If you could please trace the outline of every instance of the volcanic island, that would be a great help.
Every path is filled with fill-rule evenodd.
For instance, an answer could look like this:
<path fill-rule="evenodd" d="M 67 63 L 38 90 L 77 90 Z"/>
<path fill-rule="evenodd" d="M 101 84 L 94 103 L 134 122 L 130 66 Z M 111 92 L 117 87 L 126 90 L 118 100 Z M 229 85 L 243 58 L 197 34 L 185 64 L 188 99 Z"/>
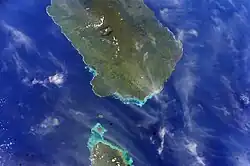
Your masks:
<path fill-rule="evenodd" d="M 90 156 L 91 166 L 132 166 L 133 162 L 132 158 L 128 156 L 128 152 L 113 144 L 104 139 L 103 134 L 108 131 L 99 123 L 97 123 L 91 130 L 91 135 L 88 141 L 88 147 L 90 151 Z"/>
<path fill-rule="evenodd" d="M 96 95 L 101 97 L 108 96 L 113 96 L 119 99 L 124 103 L 132 103 L 140 106 L 144 105 L 146 101 L 154 95 L 161 92 L 164 86 L 165 81 L 169 78 L 182 54 L 182 46 L 181 42 L 176 40 L 171 32 L 160 24 L 157 20 L 153 12 L 144 4 L 143 0 L 51 0 L 51 5 L 47 7 L 47 12 L 56 24 L 60 27 L 62 32 L 83 57 L 83 60 L 89 70 L 94 76 L 91 82 L 93 91 Z"/>

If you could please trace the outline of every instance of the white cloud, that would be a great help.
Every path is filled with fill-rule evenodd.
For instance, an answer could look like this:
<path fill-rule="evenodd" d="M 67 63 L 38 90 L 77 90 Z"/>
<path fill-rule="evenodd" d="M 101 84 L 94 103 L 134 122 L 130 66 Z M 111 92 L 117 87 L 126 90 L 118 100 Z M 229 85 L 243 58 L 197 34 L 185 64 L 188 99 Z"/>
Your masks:
<path fill-rule="evenodd" d="M 61 87 L 63 84 L 65 80 L 65 76 L 64 73 L 56 73 L 56 74 L 49 76 L 48 75 L 45 79 L 37 78 L 33 78 L 31 79 L 27 77 L 23 78 L 22 81 L 25 85 L 32 87 L 33 85 L 37 85 L 38 84 L 42 86 L 47 87 L 52 84 L 57 85 L 55 86 Z"/>
<path fill-rule="evenodd" d="M 240 99 L 245 103 L 243 104 L 248 105 L 250 103 L 249 98 L 246 94 L 241 94 Z"/>
<path fill-rule="evenodd" d="M 159 156 L 161 154 L 164 148 L 164 138 L 166 133 L 166 129 L 167 128 L 163 127 L 161 128 L 160 128 L 159 132 L 159 136 L 161 140 L 161 144 L 159 148 L 157 149 Z"/>
<path fill-rule="evenodd" d="M 29 86 L 35 85 L 38 84 L 42 85 L 42 86 L 46 87 L 50 84 L 54 84 L 55 85 L 60 86 L 64 83 L 65 79 L 65 77 L 63 73 L 56 73 L 56 74 L 49 76 L 48 77 L 44 79 L 34 78 L 31 80 L 29 78 L 25 78 L 21 81 L 25 84 Z"/>
<path fill-rule="evenodd" d="M 194 29 L 191 29 L 187 32 L 190 34 L 195 36 L 196 38 L 198 35 L 198 31 Z"/>
<path fill-rule="evenodd" d="M 49 82 L 53 84 L 58 85 L 58 86 L 64 83 L 64 75 L 60 73 L 55 73 L 57 74 L 48 77 Z"/>

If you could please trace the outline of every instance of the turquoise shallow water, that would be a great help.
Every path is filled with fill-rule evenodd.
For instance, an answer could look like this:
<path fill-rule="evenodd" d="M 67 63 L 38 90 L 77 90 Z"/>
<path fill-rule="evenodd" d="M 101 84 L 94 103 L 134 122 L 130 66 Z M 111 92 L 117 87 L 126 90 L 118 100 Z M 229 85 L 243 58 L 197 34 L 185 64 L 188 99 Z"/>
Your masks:
<path fill-rule="evenodd" d="M 173 33 L 183 42 L 184 54 L 171 77 L 161 93 L 150 99 L 141 107 L 124 104 L 118 100 L 111 97 L 100 98 L 93 94 L 89 83 L 93 75 L 86 69 L 81 57 L 61 33 L 59 29 L 47 15 L 45 9 L 50 1 L 19 1 L 9 0 L 1 1 L 0 8 L 0 57 L 0 99 L 1 157 L 0 161 L 2 165 L 15 166 L 19 164 L 30 166 L 44 166 L 57 165 L 76 166 L 89 165 L 89 152 L 87 144 L 91 129 L 98 121 L 108 130 L 106 139 L 123 147 L 129 151 L 136 166 L 151 166 L 206 165 L 210 166 L 225 165 L 249 165 L 249 145 L 248 141 L 249 133 L 249 42 L 249 2 L 245 1 L 240 2 L 223 0 L 215 1 L 200 1 L 164 0 L 158 1 L 146 0 L 147 4 L 155 13 L 164 26 L 168 26 Z"/>

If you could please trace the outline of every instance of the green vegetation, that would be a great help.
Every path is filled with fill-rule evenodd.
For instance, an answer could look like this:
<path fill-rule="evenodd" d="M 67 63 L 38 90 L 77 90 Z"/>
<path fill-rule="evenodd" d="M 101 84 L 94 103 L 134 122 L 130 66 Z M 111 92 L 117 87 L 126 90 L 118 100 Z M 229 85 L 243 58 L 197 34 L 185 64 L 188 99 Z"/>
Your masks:
<path fill-rule="evenodd" d="M 113 95 L 121 99 L 122 101 L 131 102 L 141 105 L 153 94 L 160 92 L 163 88 L 164 83 L 169 77 L 174 69 L 176 63 L 180 58 L 182 52 L 180 43 L 175 41 L 172 34 L 158 23 L 152 11 L 146 7 L 142 0 L 52 0 L 51 6 L 46 9 L 48 13 L 61 28 L 61 30 L 83 57 L 84 61 L 95 74 L 94 78 L 91 83 L 94 92 L 99 96 L 106 96 Z"/>
<path fill-rule="evenodd" d="M 94 166 L 132 166 L 133 160 L 128 156 L 128 152 L 124 150 L 123 150 L 119 147 L 114 145 L 107 141 L 103 138 L 104 133 L 108 131 L 100 124 L 98 122 L 91 130 L 91 137 L 89 138 L 88 145 L 91 155 L 90 154 L 91 165 Z"/>

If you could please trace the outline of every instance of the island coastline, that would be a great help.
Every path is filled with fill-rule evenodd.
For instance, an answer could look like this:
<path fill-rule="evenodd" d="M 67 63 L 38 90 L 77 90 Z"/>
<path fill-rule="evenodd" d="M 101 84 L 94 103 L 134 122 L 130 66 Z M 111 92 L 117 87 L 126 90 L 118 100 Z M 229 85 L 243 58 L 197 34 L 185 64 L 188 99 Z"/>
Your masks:
<path fill-rule="evenodd" d="M 133 166 L 133 159 L 130 157 L 129 156 L 127 151 L 122 149 L 119 147 L 115 145 L 104 139 L 104 134 L 108 131 L 99 123 L 97 123 L 91 130 L 91 137 L 90 135 L 89 139 L 87 143 L 87 146 L 90 152 L 91 155 L 93 152 L 94 147 L 98 144 L 101 143 L 106 145 L 110 148 L 119 152 L 123 160 L 123 163 L 127 164 L 125 165 L 128 166 Z M 90 160 L 92 160 L 91 157 Z"/>
<path fill-rule="evenodd" d="M 123 104 L 133 104 L 138 106 L 141 107 L 147 103 L 147 101 L 154 97 L 156 95 L 160 93 L 164 88 L 164 84 L 167 82 L 168 78 L 163 82 L 162 88 L 157 90 L 152 93 L 148 95 L 142 100 L 139 99 L 135 97 L 125 97 L 116 92 L 112 94 L 113 98 L 120 100 Z M 96 93 L 93 89 L 92 81 L 94 80 L 94 79 L 98 74 L 97 70 L 96 70 L 92 67 L 84 60 L 84 56 L 80 51 L 63 31 L 63 27 L 62 27 L 54 20 L 52 15 L 48 12 L 48 8 L 51 6 L 52 2 L 52 0 L 50 5 L 46 7 L 46 12 L 51 19 L 52 19 L 53 23 L 57 25 L 60 29 L 60 31 L 66 38 L 71 44 L 73 48 L 77 50 L 78 54 L 81 55 L 83 61 L 86 66 L 85 68 L 92 74 L 92 78 L 90 82 L 91 87 L 94 94 L 99 97 L 105 97 L 107 96 L 102 96 Z M 166 26 L 163 26 L 162 23 L 157 20 L 158 24 L 168 31 L 170 33 L 174 40 L 178 45 L 181 50 L 181 54 L 179 55 L 175 65 L 173 69 L 174 72 L 175 68 L 175 67 L 183 55 L 183 45 L 181 41 L 177 39 L 173 32 Z M 149 8 L 150 11 L 151 9 L 144 3 L 147 8 Z M 155 12 L 154 15 L 156 18 Z"/>

